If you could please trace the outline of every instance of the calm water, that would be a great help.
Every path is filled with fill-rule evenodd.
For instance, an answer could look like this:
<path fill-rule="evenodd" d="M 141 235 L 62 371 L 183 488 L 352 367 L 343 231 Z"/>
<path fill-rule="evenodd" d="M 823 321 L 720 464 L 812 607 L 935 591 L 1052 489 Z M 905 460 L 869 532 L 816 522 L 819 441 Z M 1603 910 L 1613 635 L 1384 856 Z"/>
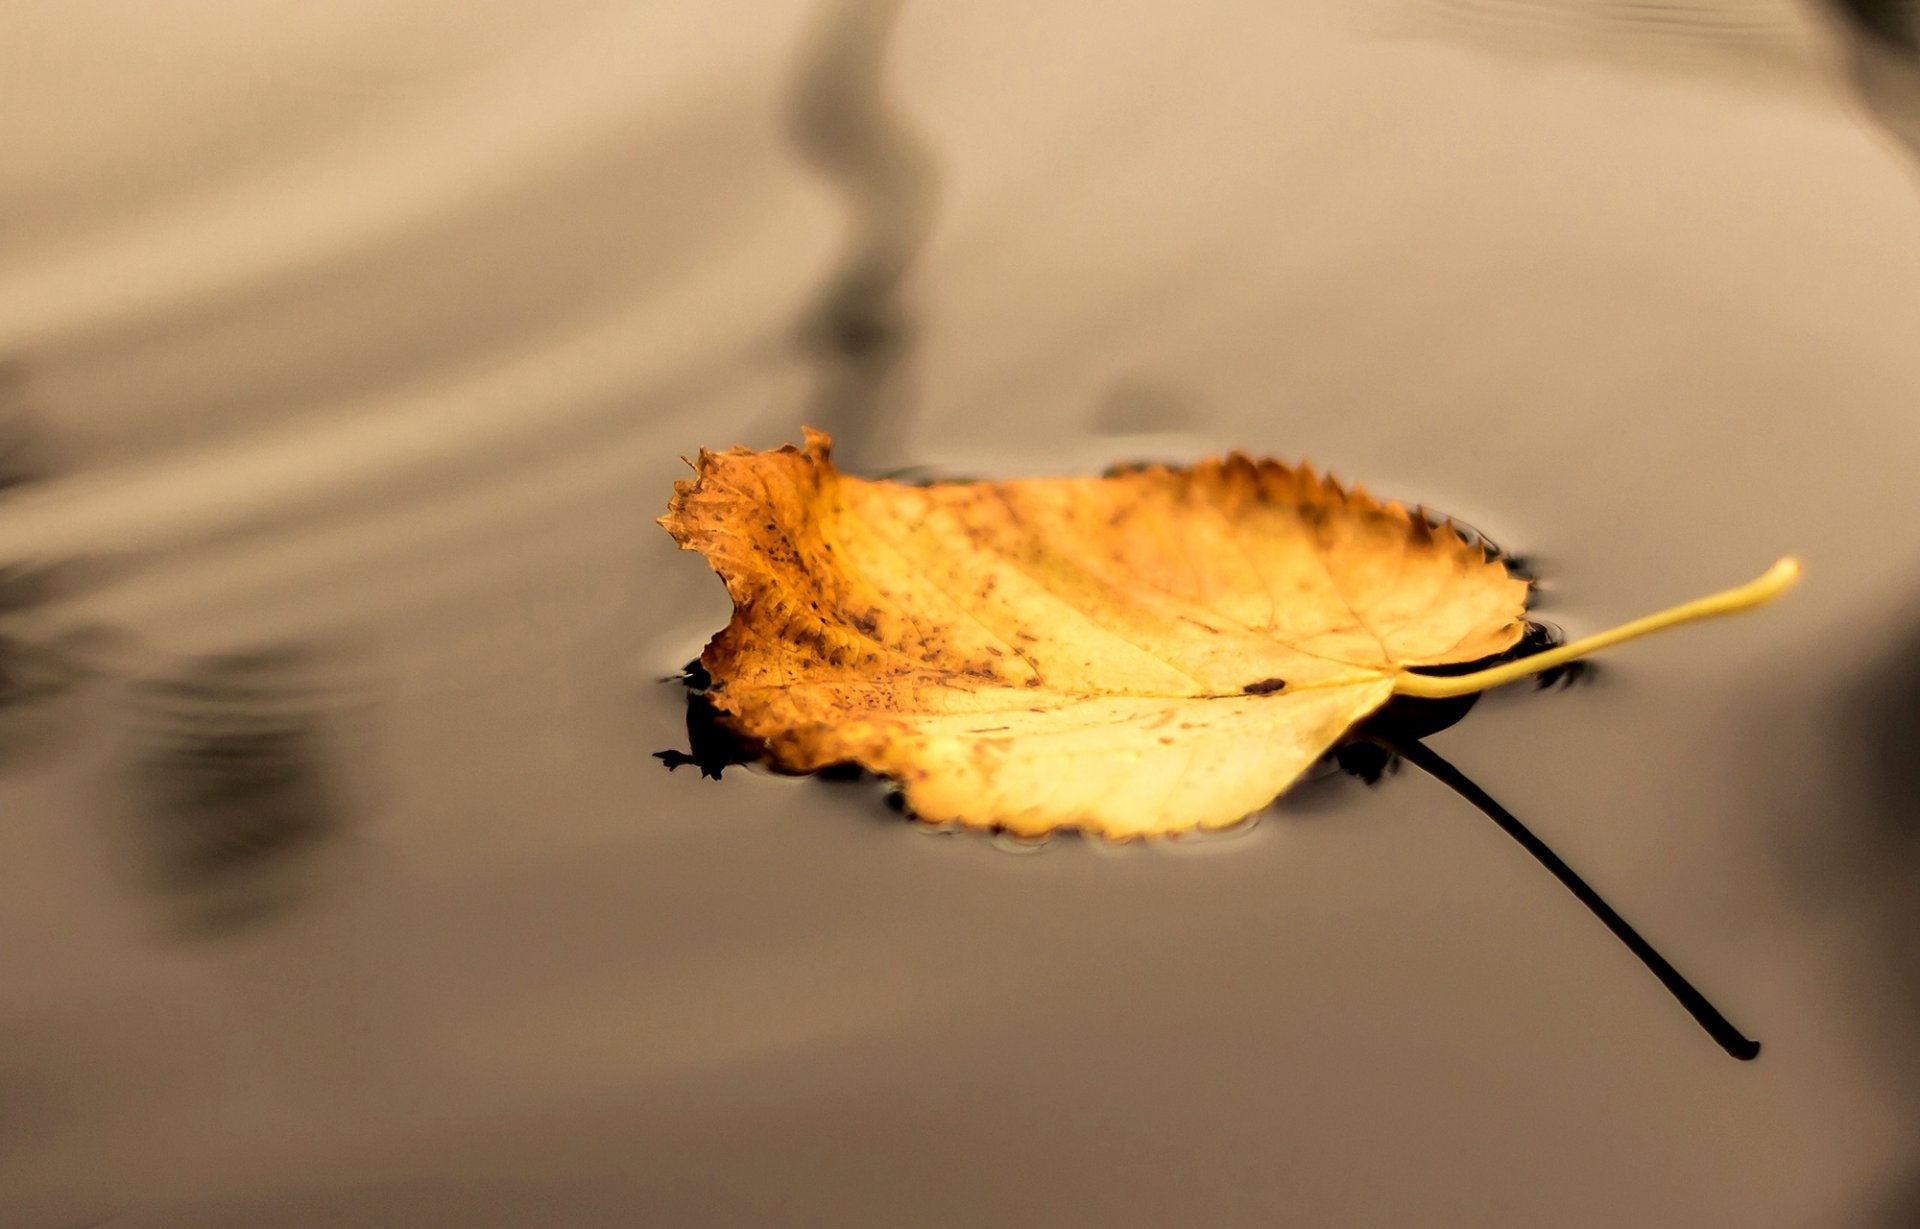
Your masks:
<path fill-rule="evenodd" d="M 686 1225 L 1811 1225 L 1907 1223 L 1916 1135 L 1915 711 L 1919 709 L 1920 193 L 1906 152 L 1852 92 L 1861 61 L 1839 26 L 1785 3 L 1553 6 L 1532 0 L 1158 10 L 657 5 L 334 6 L 306 15 L 198 0 L 192 22 L 131 3 L 27 14 L 0 250 L 0 394 L 24 480 L 0 498 L 0 578 L 18 598 L 6 621 L 0 828 L 0 1222 L 9 1226 Z M 802 418 L 836 428 L 854 465 L 1041 474 L 1241 447 L 1314 463 L 1478 525 L 1547 575 L 1540 614 L 1576 635 L 1747 577 L 1794 551 L 1808 579 L 1774 609 L 1623 649 L 1589 687 L 1493 697 L 1433 744 L 1530 823 L 1767 1050 L 1731 1063 L 1602 930 L 1479 814 L 1415 771 L 1370 790 L 1337 775 L 1309 782 L 1233 839 L 1124 850 L 1069 840 L 1026 851 L 901 823 L 872 786 L 664 772 L 649 753 L 685 742 L 673 672 L 727 616 L 719 582 L 651 523 L 695 448 L 795 440 Z"/>

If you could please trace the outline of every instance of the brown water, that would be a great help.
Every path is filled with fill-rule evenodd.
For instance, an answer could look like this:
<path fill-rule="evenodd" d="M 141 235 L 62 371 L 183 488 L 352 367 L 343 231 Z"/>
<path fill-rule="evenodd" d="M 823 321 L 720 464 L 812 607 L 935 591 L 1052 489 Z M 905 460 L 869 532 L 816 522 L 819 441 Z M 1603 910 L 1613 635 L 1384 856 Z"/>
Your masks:
<path fill-rule="evenodd" d="M 1857 50 L 1837 23 L 1786 3 L 1563 6 L 1430 0 L 1334 6 L 784 6 L 358 3 L 295 10 L 203 1 L 53 6 L 10 18 L 9 164 L 0 181 L 0 393 L 46 464 L 0 500 L 0 560 L 85 562 L 2 628 L 48 684 L 0 718 L 0 1225 L 17 1226 L 703 1225 L 1836 1225 L 1908 1223 L 1917 1127 L 1914 731 L 1920 600 L 1920 194 L 1908 155 L 1854 92 Z M 1068 840 L 1021 853 L 900 823 L 869 786 L 664 772 L 649 753 L 683 743 L 679 694 L 660 684 L 727 615 L 719 583 L 653 526 L 684 453 L 738 441 L 769 447 L 833 417 L 858 464 L 1061 474 L 1235 446 L 1309 460 L 1476 524 L 1548 575 L 1541 614 L 1578 634 L 1747 577 L 1791 550 L 1808 578 L 1777 608 L 1623 649 L 1590 687 L 1493 698 L 1433 743 L 1550 841 L 1767 1050 L 1731 1063 L 1600 928 L 1482 817 L 1422 775 L 1309 782 L 1235 839 L 1122 850 Z"/>

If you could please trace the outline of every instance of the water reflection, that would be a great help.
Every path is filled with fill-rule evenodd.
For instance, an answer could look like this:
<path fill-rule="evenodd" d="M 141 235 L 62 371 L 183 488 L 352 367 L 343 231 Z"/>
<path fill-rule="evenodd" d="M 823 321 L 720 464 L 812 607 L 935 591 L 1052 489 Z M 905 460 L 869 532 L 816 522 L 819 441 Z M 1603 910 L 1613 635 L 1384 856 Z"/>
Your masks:
<path fill-rule="evenodd" d="M 1857 751 L 1866 821 L 1863 851 L 1868 865 L 1878 868 L 1877 883 L 1871 913 L 1885 956 L 1886 980 L 1879 990 L 1897 1001 L 1902 1017 L 1909 1023 L 1920 1018 L 1920 856 L 1920 694 L 1920 633 L 1913 634 L 1873 670 L 1868 681 L 1854 692 L 1847 721 Z M 1899 1083 L 1908 1140 L 1920 1140 L 1920 1060 L 1912 1052 L 1910 1036 L 1897 1031 L 1878 1039 L 1890 1049 L 1884 1060 Z M 1891 1197 L 1881 1222 L 1890 1227 L 1920 1224 L 1920 1167 L 1910 1168 Z M 1860 879 L 1849 879 L 1848 887 L 1857 892 Z M 1920 616 L 1920 603 L 1909 608 Z"/>
<path fill-rule="evenodd" d="M 165 901 L 171 920 L 184 935 L 211 935 L 239 929 L 283 910 L 303 896 L 316 871 L 315 857 L 347 824 L 351 805 L 343 779 L 347 750 L 340 725 L 359 714 L 343 705 L 336 662 L 311 646 L 293 645 L 204 657 L 187 662 L 129 687 L 130 720 L 123 774 L 127 822 L 138 875 Z"/>
<path fill-rule="evenodd" d="M 1916 156 L 1920 158 L 1920 7 L 1908 0 L 1824 0 L 1828 8 L 1841 14 L 1853 35 L 1848 64 L 1854 84 L 1876 119 Z"/>
<path fill-rule="evenodd" d="M 899 0 L 829 0 L 819 8 L 808 44 L 802 49 L 789 127 L 800 154 L 839 191 L 849 212 L 849 231 L 843 258 L 801 323 L 802 344 L 820 360 L 820 377 L 804 420 L 834 436 L 843 456 L 859 464 L 897 452 L 907 398 L 899 382 L 916 327 L 901 295 L 902 282 L 930 231 L 937 187 L 933 155 L 905 121 L 884 81 L 891 34 L 903 7 Z"/>
<path fill-rule="evenodd" d="M 1829 5 L 1845 15 L 1863 34 L 1920 59 L 1920 9 L 1910 0 L 1825 0 Z"/>
<path fill-rule="evenodd" d="M 24 752 L 43 745 L 52 728 L 51 702 L 72 690 L 85 674 L 70 637 L 51 628 L 44 615 L 77 586 L 84 569 L 77 564 L 37 559 L 0 558 L 0 772 L 18 764 Z M 53 475 L 55 469 L 47 450 L 45 433 L 32 416 L 7 404 L 18 400 L 23 380 L 18 368 L 0 366 L 0 503 Z"/>

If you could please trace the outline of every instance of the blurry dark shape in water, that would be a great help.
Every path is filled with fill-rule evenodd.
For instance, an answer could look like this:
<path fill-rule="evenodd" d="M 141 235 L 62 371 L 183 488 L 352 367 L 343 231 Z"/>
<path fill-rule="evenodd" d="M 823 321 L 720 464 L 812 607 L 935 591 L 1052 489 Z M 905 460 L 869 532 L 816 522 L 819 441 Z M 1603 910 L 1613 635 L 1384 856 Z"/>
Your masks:
<path fill-rule="evenodd" d="M 1920 1019 L 1920 873 L 1920 632 L 1909 632 L 1895 652 L 1874 663 L 1848 695 L 1840 716 L 1855 757 L 1848 766 L 1862 786 L 1860 809 L 1868 822 L 1854 866 L 1872 869 L 1850 871 L 1844 887 L 1850 898 L 1868 900 L 1881 956 L 1875 963 L 1876 988 L 1890 999 L 1894 1020 L 1874 1039 L 1899 1086 L 1908 1140 L 1920 1140 L 1920 1066 L 1911 1049 L 1912 1028 Z M 1911 1164 L 1876 1213 L 1873 1223 L 1895 1229 L 1920 1224 L 1920 1164 Z M 1908 625 L 1920 624 L 1920 604 L 1908 603 Z"/>
<path fill-rule="evenodd" d="M 1912 0 L 1824 0 L 1828 5 L 1843 16 L 1861 33 L 1920 59 L 1920 4 Z"/>
<path fill-rule="evenodd" d="M 888 42 L 902 7 L 900 0 L 828 0 L 819 7 L 804 48 L 792 97 L 791 135 L 800 154 L 842 193 L 851 217 L 846 255 L 802 322 L 802 342 L 820 360 L 823 372 L 805 419 L 829 431 L 855 461 L 871 463 L 889 451 L 902 430 L 893 420 L 903 409 L 896 379 L 911 349 L 914 325 L 900 298 L 900 284 L 930 230 L 937 184 L 932 155 L 902 118 L 883 85 Z"/>
<path fill-rule="evenodd" d="M 112 573 L 118 560 L 71 560 L 64 563 L 0 566 L 0 773 L 19 769 L 26 752 L 50 751 L 58 747 L 61 735 L 73 724 L 64 701 L 112 671 L 128 640 L 123 632 L 67 615 L 62 604 Z"/>
<path fill-rule="evenodd" d="M 1882 988 L 1892 996 L 1904 1021 L 1887 1040 L 1889 1060 L 1903 1085 L 1906 1137 L 1920 1142 L 1920 1068 L 1910 1048 L 1910 1026 L 1920 1018 L 1920 897 L 1913 889 L 1920 876 L 1920 691 L 1920 634 L 1911 634 L 1896 652 L 1877 664 L 1848 698 L 1843 717 L 1850 725 L 1869 823 L 1867 859 L 1878 870 L 1875 907 L 1888 976 Z M 1864 103 L 1881 126 L 1904 145 L 1920 171 L 1920 4 L 1912 0 L 1820 0 L 1820 6 L 1841 18 L 1850 36 L 1849 71 Z M 1920 1165 L 1910 1165 L 1875 1215 L 1875 1223 L 1894 1229 L 1920 1224 Z"/>
<path fill-rule="evenodd" d="M 47 750 L 56 743 L 57 735 L 71 723 L 61 717 L 55 702 L 71 695 L 95 675 L 85 658 L 92 637 L 86 633 L 56 639 L 28 641 L 0 631 L 0 773 L 16 770 L 31 760 L 31 754 Z"/>
<path fill-rule="evenodd" d="M 49 453 L 46 434 L 39 426 L 35 415 L 28 409 L 27 381 L 23 367 L 18 362 L 0 362 L 0 501 L 12 490 L 52 475 L 57 469 Z"/>
<path fill-rule="evenodd" d="M 16 765 L 24 748 L 44 746 L 52 728 L 50 702 L 69 693 L 90 673 L 83 660 L 88 635 L 48 627 L 44 614 L 95 576 L 92 561 L 0 560 L 0 772 Z M 55 472 L 43 435 L 28 415 L 0 411 L 0 512 L 9 498 L 53 476 Z M 23 381 L 18 367 L 0 365 L 0 403 L 17 399 Z"/>
<path fill-rule="evenodd" d="M 198 936 L 231 931 L 265 918 L 300 898 L 314 853 L 340 832 L 346 819 L 339 732 L 330 727 L 342 714 L 337 695 L 329 691 L 318 655 L 302 647 L 279 648 L 209 657 L 133 686 L 131 743 L 125 777 L 142 879 L 172 902 L 183 930 Z"/>
<path fill-rule="evenodd" d="M 1825 8 L 1839 17 L 1850 42 L 1848 68 L 1854 84 L 1872 116 L 1916 158 L 1920 160 L 1920 5 L 1911 0 L 1820 0 Z"/>
<path fill-rule="evenodd" d="M 1920 634 L 1913 636 L 1900 653 L 1877 670 L 1851 710 L 1858 744 L 1865 752 L 1864 776 L 1877 802 L 1875 813 L 1880 822 L 1881 835 L 1897 844 L 1908 856 L 1920 855 L 1920 753 L 1920 660 Z"/>

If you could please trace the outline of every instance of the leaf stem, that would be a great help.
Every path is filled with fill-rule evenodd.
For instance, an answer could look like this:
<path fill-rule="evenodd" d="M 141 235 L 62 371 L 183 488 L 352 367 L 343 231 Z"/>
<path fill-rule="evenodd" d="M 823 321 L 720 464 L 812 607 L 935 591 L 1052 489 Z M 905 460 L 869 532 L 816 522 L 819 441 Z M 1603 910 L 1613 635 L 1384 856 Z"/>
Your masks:
<path fill-rule="evenodd" d="M 1696 599 L 1553 649 L 1471 674 L 1444 677 L 1401 672 L 1394 682 L 1395 693 L 1432 699 L 1456 697 L 1480 692 L 1577 659 L 1613 645 L 1694 621 L 1741 612 L 1768 602 L 1793 585 L 1802 571 L 1798 559 L 1784 556 L 1765 573 L 1747 584 Z"/>
<path fill-rule="evenodd" d="M 1417 739 L 1388 740 L 1392 750 L 1445 785 L 1487 815 L 1589 909 L 1660 981 L 1675 999 L 1729 1055 L 1745 1062 L 1758 1055 L 1761 1045 L 1743 1034 L 1536 835 L 1452 764 Z"/>

